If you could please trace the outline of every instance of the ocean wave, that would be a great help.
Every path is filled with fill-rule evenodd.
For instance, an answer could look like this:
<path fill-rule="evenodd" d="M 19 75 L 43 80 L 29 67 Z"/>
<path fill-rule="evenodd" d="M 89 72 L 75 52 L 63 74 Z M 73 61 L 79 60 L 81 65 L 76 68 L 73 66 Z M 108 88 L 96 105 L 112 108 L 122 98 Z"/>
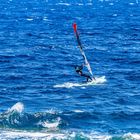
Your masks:
<path fill-rule="evenodd" d="M 13 131 L 3 131 L 0 133 L 0 137 L 2 137 L 10 140 L 13 139 L 25 139 L 40 140 L 44 139 L 51 140 L 55 140 L 53 139 L 58 140 L 82 140 L 80 139 L 85 140 L 110 140 L 111 136 L 103 134 L 101 134 L 97 132 L 93 132 L 89 134 L 88 133 L 80 132 L 76 132 L 78 133 L 71 131 L 63 131 L 60 133 L 61 132 L 54 133 L 48 132 L 50 133 L 42 132 L 35 132 L 21 131 L 17 131 L 11 130 Z"/>
<path fill-rule="evenodd" d="M 68 129 L 71 127 L 71 123 L 74 123 L 75 125 L 76 121 L 74 120 L 85 120 L 91 118 L 89 119 L 94 119 L 98 120 L 102 113 L 93 111 L 94 112 L 89 112 L 85 110 L 80 110 L 76 109 L 71 111 L 67 110 L 62 112 L 63 111 L 58 111 L 53 109 L 47 110 L 43 112 L 29 113 L 24 112 L 24 104 L 20 102 L 17 103 L 13 105 L 13 106 L 6 111 L 2 113 L 0 113 L 0 129 L 4 128 L 8 129 L 27 130 L 36 130 L 41 131 L 39 130 L 54 131 L 59 130 L 64 128 Z"/>
<path fill-rule="evenodd" d="M 6 131 L 1 130 L 0 135 L 0 140 L 6 139 L 11 140 L 18 139 L 23 140 L 27 139 L 36 140 L 139 140 L 140 138 L 140 134 L 138 133 L 128 133 L 120 135 L 115 135 L 115 136 L 107 134 L 103 134 L 98 132 L 94 132 L 88 133 L 81 132 L 65 131 L 53 133 L 51 132 L 39 132 L 25 131 L 9 130 L 4 130 Z"/>
<path fill-rule="evenodd" d="M 29 129 L 34 130 L 34 129 L 39 130 L 45 129 L 50 130 L 48 129 L 52 130 L 55 129 L 53 130 L 59 129 L 59 128 L 62 124 L 61 119 L 57 114 L 57 112 L 52 111 L 37 113 L 30 114 L 28 113 L 24 113 L 24 107 L 23 103 L 19 102 L 18 102 L 5 112 L 0 114 L 0 127 L 3 128 L 13 128 L 17 129 L 19 128 L 25 130 Z"/>
<path fill-rule="evenodd" d="M 85 120 L 89 119 L 89 115 L 93 120 L 97 120 L 100 119 L 95 116 L 102 116 L 102 114 L 98 112 L 88 112 L 85 110 L 78 110 L 59 112 L 52 109 L 45 112 L 37 113 L 25 113 L 24 110 L 24 104 L 20 102 L 18 102 L 10 108 L 5 112 L 0 114 L 0 139 L 7 139 L 11 140 L 16 139 L 25 139 L 40 140 L 44 139 L 51 140 L 57 139 L 55 140 L 77 140 L 81 139 L 86 140 L 133 140 L 139 140 L 140 138 L 140 134 L 138 133 L 125 133 L 120 135 L 112 134 L 113 135 L 103 132 L 93 132 L 93 128 L 92 130 L 84 131 L 83 130 L 78 128 L 73 130 L 72 127 L 71 127 L 67 129 L 63 129 L 66 124 L 66 122 L 69 123 L 69 119 L 72 119 L 76 124 L 76 120 L 81 119 L 83 120 L 83 117 Z M 116 113 L 115 116 L 117 116 Z"/>
<path fill-rule="evenodd" d="M 125 119 L 129 120 L 132 120 L 133 117 L 133 120 L 140 120 L 140 112 L 129 112 L 119 111 L 121 112 L 115 112 L 110 114 L 114 119 L 123 120 L 127 120 Z"/>

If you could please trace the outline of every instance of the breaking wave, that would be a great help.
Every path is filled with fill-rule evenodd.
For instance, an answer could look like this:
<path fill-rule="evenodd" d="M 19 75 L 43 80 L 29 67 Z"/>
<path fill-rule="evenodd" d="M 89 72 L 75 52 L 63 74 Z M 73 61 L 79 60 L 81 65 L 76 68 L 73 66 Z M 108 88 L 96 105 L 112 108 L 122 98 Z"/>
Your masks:
<path fill-rule="evenodd" d="M 57 114 L 58 113 L 50 111 L 43 113 L 44 112 L 31 114 L 27 113 L 24 113 L 24 105 L 22 103 L 18 102 L 5 112 L 0 114 L 0 127 L 3 128 L 12 128 L 17 129 L 19 128 L 25 130 L 31 129 L 32 130 L 44 130 L 42 129 L 50 130 L 54 130 L 58 129 L 61 124 L 62 124 L 61 119 Z"/>

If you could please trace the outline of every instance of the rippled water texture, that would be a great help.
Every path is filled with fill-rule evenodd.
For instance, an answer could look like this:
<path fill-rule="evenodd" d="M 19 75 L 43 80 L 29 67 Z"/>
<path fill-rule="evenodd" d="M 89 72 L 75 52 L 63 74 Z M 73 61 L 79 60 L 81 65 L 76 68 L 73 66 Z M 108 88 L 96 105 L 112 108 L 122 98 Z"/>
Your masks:
<path fill-rule="evenodd" d="M 39 139 L 59 139 L 78 140 L 82 139 L 89 140 L 95 139 L 104 140 L 140 140 L 140 47 L 140 7 L 139 0 L 94 0 L 96 1 L 88 0 L 79 1 L 73 0 L 56 0 L 52 1 L 48 0 L 33 0 L 29 1 L 25 0 L 8 0 L 10 1 L 0 0 L 0 139 Z M 94 83 L 85 83 L 86 79 L 77 75 L 74 69 L 74 65 L 82 65 L 83 59 L 78 48 L 72 27 L 75 21 L 78 26 L 78 31 L 87 57 L 91 65 L 94 75 L 98 82 Z M 85 67 L 83 73 L 88 73 Z"/>

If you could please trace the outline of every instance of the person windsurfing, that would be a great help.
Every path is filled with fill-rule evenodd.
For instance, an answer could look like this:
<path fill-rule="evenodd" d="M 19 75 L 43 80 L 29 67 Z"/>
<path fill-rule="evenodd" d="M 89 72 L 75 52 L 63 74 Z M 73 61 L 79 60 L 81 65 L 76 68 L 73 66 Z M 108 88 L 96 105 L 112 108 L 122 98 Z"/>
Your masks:
<path fill-rule="evenodd" d="M 77 73 L 81 76 L 86 77 L 87 81 L 87 82 L 91 82 L 93 79 L 88 75 L 83 73 L 82 70 L 84 66 L 85 65 L 77 66 L 79 65 L 75 66 L 75 69 Z"/>
<path fill-rule="evenodd" d="M 93 75 L 92 70 L 89 63 L 83 50 L 83 47 L 81 43 L 79 35 L 77 30 L 77 26 L 75 22 L 73 25 L 73 26 L 77 41 L 78 45 L 79 48 L 85 62 L 85 65 L 78 66 L 75 66 L 75 69 L 76 71 L 79 75 L 87 78 L 87 82 L 94 80 L 96 80 Z M 84 66 L 86 66 L 91 76 L 88 75 L 83 73 L 82 71 L 83 67 Z"/>

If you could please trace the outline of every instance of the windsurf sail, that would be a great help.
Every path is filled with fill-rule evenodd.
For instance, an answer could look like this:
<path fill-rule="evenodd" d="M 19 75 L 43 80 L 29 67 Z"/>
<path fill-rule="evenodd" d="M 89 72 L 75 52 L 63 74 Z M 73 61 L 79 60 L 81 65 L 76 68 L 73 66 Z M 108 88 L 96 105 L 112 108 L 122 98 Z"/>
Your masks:
<path fill-rule="evenodd" d="M 74 22 L 73 26 L 76 37 L 78 45 L 78 46 L 80 49 L 80 51 L 84 59 L 85 63 L 86 66 L 88 70 L 92 77 L 93 77 L 93 75 L 91 67 L 84 52 L 83 49 L 80 39 L 77 29 L 77 24 L 75 23 Z"/>

